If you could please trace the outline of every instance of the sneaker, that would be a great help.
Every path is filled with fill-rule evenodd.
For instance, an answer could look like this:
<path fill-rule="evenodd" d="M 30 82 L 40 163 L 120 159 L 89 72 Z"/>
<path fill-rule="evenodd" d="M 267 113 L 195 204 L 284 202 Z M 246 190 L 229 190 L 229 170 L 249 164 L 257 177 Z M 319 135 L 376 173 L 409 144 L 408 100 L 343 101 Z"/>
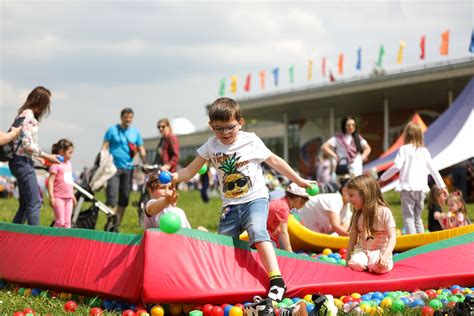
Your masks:
<path fill-rule="evenodd" d="M 270 280 L 270 288 L 268 294 L 267 293 L 268 298 L 269 298 L 277 302 L 281 302 L 286 292 L 286 285 L 282 277 L 280 276 L 274 278 Z"/>
<path fill-rule="evenodd" d="M 310 314 L 310 316 L 336 316 L 338 312 L 338 308 L 336 307 L 334 303 L 334 299 L 332 295 L 327 295 L 313 294 L 312 296 L 312 300 L 315 306 Z"/>
<path fill-rule="evenodd" d="M 307 304 L 302 300 L 290 306 L 286 307 L 280 308 L 279 312 L 279 316 L 308 316 L 307 309 Z"/>
<path fill-rule="evenodd" d="M 257 296 L 254 299 L 255 303 L 249 304 L 244 308 L 244 312 L 245 316 L 275 316 L 275 311 L 273 307 L 273 302 L 271 298 L 262 299 L 261 297 Z"/>

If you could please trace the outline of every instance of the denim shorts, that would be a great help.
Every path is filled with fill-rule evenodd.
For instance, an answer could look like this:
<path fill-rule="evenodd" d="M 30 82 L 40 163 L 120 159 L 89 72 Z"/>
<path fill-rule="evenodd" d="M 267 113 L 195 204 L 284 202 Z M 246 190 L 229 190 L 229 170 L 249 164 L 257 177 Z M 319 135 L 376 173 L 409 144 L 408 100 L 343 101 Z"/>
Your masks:
<path fill-rule="evenodd" d="M 268 207 L 269 202 L 267 198 L 260 198 L 246 203 L 234 205 L 229 205 L 223 208 L 220 219 L 218 233 L 229 236 L 237 239 L 241 233 L 246 230 L 248 234 L 250 243 L 253 247 L 254 243 L 265 241 L 271 241 L 267 229 Z"/>

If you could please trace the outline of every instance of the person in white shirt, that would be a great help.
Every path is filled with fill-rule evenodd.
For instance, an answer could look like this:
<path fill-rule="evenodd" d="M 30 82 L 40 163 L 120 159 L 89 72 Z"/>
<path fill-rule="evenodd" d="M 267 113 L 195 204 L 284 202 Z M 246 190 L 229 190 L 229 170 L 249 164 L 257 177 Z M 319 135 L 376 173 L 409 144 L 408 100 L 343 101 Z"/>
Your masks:
<path fill-rule="evenodd" d="M 423 133 L 420 126 L 417 123 L 411 122 L 405 127 L 404 134 L 404 145 L 400 147 L 393 165 L 381 175 L 380 180 L 386 181 L 399 172 L 399 183 L 395 190 L 400 192 L 402 208 L 403 222 L 407 234 L 423 233 L 424 229 L 421 215 L 423 210 L 425 194 L 430 190 L 428 186 L 428 173 L 432 176 L 436 184 L 441 190 L 447 194 L 446 186 L 439 172 L 434 166 L 429 152 L 424 145 Z"/>
<path fill-rule="evenodd" d="M 336 133 L 336 135 L 332 137 L 323 144 L 321 148 L 322 151 L 337 161 L 336 172 L 337 175 L 341 175 L 348 174 L 352 177 L 362 174 L 363 168 L 363 161 L 366 161 L 371 151 L 371 148 L 363 137 L 359 134 L 355 119 L 354 117 L 346 116 L 341 120 L 341 131 Z M 339 165 L 347 165 L 347 170 L 343 171 L 339 171 Z"/>

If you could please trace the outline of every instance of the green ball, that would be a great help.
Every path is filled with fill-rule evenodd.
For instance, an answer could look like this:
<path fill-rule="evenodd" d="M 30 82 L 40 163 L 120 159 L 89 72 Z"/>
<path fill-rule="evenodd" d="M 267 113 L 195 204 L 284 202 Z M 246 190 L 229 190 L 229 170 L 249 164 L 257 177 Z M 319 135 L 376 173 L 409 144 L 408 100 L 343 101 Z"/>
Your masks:
<path fill-rule="evenodd" d="M 277 304 L 277 308 L 281 309 L 280 308 L 288 307 L 288 305 L 284 302 L 282 301 Z"/>
<path fill-rule="evenodd" d="M 294 304 L 293 300 L 292 300 L 289 298 L 285 298 L 281 301 L 284 303 L 288 306 L 290 306 Z"/>
<path fill-rule="evenodd" d="M 341 265 L 346 266 L 347 264 L 345 259 L 340 259 L 336 262 Z"/>
<path fill-rule="evenodd" d="M 159 228 L 163 231 L 170 234 L 176 233 L 180 228 L 181 226 L 181 220 L 178 215 L 177 215 L 173 213 L 166 213 L 161 216 L 160 217 L 159 224 Z"/>
<path fill-rule="evenodd" d="M 436 299 L 434 299 L 429 302 L 429 306 L 436 310 L 439 310 L 443 308 L 443 304 L 440 300 Z"/>
<path fill-rule="evenodd" d="M 394 312 L 403 312 L 405 308 L 405 303 L 401 300 L 398 299 L 394 301 L 391 306 L 391 310 Z"/>
<path fill-rule="evenodd" d="M 313 184 L 312 183 L 311 187 L 307 187 L 306 190 L 306 191 L 310 196 L 314 196 L 318 194 L 319 194 L 319 187 L 317 185 Z"/>
<path fill-rule="evenodd" d="M 201 176 L 202 175 L 206 174 L 208 169 L 207 164 L 204 164 L 200 169 L 198 172 Z"/>

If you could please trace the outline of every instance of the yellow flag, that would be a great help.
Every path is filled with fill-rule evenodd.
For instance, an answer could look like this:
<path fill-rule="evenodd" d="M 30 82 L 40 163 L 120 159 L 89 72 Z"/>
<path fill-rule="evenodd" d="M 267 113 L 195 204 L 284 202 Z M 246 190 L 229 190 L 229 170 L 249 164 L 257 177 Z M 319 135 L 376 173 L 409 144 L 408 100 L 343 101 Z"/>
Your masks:
<path fill-rule="evenodd" d="M 403 56 L 403 51 L 405 47 L 406 46 L 404 41 L 402 40 L 401 39 L 400 44 L 397 56 L 397 62 L 398 64 L 402 64 Z"/>
<path fill-rule="evenodd" d="M 313 72 L 313 62 L 310 58 L 310 60 L 308 60 L 308 81 L 311 81 L 312 80 Z"/>
<path fill-rule="evenodd" d="M 233 95 L 234 94 L 237 92 L 237 77 L 238 76 L 234 75 L 232 77 L 231 75 L 231 80 L 230 91 Z"/>

